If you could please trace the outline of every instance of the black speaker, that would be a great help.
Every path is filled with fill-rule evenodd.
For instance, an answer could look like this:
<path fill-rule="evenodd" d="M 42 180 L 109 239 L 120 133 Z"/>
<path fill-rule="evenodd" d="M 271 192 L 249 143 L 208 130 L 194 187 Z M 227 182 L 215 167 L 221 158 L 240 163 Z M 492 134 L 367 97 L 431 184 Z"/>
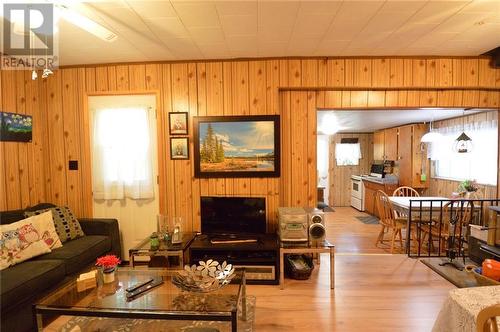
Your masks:
<path fill-rule="evenodd" d="M 491 50 L 487 52 L 482 54 L 483 55 L 489 56 L 491 57 L 490 66 L 494 68 L 500 68 L 500 47 L 498 47 L 496 48 Z"/>

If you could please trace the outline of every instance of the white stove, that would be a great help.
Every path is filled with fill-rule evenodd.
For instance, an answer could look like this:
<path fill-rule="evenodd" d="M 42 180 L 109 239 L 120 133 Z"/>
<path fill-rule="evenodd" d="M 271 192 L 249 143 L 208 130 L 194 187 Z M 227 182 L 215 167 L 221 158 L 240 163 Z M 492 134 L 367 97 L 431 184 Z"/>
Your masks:
<path fill-rule="evenodd" d="M 364 176 L 356 175 L 352 175 L 351 178 L 351 206 L 359 210 L 359 211 L 363 211 L 365 210 L 364 201 L 364 186 L 362 178 Z"/>

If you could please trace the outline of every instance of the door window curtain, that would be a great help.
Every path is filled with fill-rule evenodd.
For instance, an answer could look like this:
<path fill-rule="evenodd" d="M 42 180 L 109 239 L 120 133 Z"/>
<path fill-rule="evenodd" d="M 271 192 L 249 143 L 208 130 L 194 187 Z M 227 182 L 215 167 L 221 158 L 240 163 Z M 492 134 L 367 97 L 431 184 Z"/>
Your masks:
<path fill-rule="evenodd" d="M 103 199 L 107 200 L 120 199 L 154 199 L 153 172 L 151 142 L 152 131 L 150 126 L 152 113 L 147 107 L 124 107 L 122 108 L 107 108 L 94 110 L 93 117 L 93 193 L 94 199 Z"/>
<path fill-rule="evenodd" d="M 445 178 L 456 180 L 463 180 L 470 179 L 482 184 L 496 185 L 497 181 L 498 125 L 497 120 L 486 120 L 477 122 L 465 124 L 465 126 L 460 125 L 437 128 L 434 130 L 442 134 L 442 139 L 431 143 L 428 150 L 428 156 L 434 163 L 435 176 Z M 465 130 L 466 134 L 472 139 L 473 148 L 471 153 L 458 153 L 453 150 L 453 145 L 456 138 Z"/>
<path fill-rule="evenodd" d="M 337 143 L 335 147 L 335 154 L 336 164 L 339 166 L 348 166 L 355 165 L 353 166 L 359 165 L 359 159 L 362 158 L 360 146 L 360 143 Z"/>

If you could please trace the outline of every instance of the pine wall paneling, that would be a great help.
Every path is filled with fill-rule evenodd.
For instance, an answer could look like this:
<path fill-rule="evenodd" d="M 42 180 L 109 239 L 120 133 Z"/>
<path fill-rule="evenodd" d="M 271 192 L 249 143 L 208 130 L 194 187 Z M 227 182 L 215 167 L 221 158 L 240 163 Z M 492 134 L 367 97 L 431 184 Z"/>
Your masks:
<path fill-rule="evenodd" d="M 316 120 L 316 108 L 351 108 L 455 106 L 499 108 L 500 70 L 491 69 L 486 58 L 335 58 L 305 59 L 275 59 L 105 65 L 93 65 L 61 69 L 47 80 L 30 81 L 28 73 L 20 71 L 1 71 L 1 103 L 3 111 L 32 114 L 34 123 L 33 143 L 0 142 L 2 157 L 0 187 L 0 210 L 18 208 L 44 201 L 70 205 L 80 216 L 92 216 L 89 146 L 85 100 L 89 93 L 136 93 L 140 91 L 158 91 L 158 131 L 160 203 L 160 210 L 170 216 L 177 215 L 185 217 L 187 228 L 199 229 L 199 196 L 204 195 L 266 196 L 270 220 L 269 231 L 275 228 L 276 208 L 281 205 L 314 205 L 316 198 L 315 142 Z M 282 176 L 278 179 L 195 179 L 193 175 L 193 142 L 190 141 L 191 160 L 187 161 L 170 161 L 168 125 L 169 111 L 184 111 L 190 114 L 190 139 L 192 135 L 192 117 L 196 115 L 227 115 L 280 114 L 282 138 Z M 67 162 L 72 159 L 79 160 L 79 171 L 69 171 Z"/>

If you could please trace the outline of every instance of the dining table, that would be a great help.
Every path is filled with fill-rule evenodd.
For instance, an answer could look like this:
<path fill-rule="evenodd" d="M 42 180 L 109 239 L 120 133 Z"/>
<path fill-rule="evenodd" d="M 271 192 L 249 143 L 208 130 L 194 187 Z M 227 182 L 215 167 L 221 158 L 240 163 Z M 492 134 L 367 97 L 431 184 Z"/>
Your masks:
<path fill-rule="evenodd" d="M 449 292 L 448 296 L 443 304 L 433 327 L 432 332 L 475 332 L 477 329 L 476 323 L 478 314 L 484 308 L 498 304 L 500 304 L 500 286 L 487 286 L 483 287 L 477 287 L 454 289 Z"/>
<path fill-rule="evenodd" d="M 410 232 L 415 228 L 411 227 L 411 221 L 419 220 L 416 226 L 417 234 L 413 234 L 416 238 L 420 238 L 421 227 L 425 224 L 430 225 L 433 219 L 439 218 L 443 207 L 450 202 L 450 198 L 435 196 L 422 196 L 418 197 L 414 196 L 390 196 L 389 199 L 394 209 L 400 218 L 407 218 L 407 228 L 409 231 L 405 243 L 406 250 L 409 254 L 409 248 Z"/>

